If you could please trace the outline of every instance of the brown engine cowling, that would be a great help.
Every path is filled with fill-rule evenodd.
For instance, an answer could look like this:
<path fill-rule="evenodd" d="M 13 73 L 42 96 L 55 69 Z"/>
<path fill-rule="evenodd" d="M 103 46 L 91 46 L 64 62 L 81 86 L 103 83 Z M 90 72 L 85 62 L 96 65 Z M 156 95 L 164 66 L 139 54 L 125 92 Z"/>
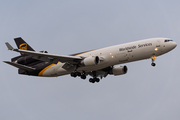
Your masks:
<path fill-rule="evenodd" d="M 112 70 L 111 68 L 110 74 L 115 76 L 120 75 L 126 74 L 128 70 L 127 66 L 113 66 Z"/>
<path fill-rule="evenodd" d="M 81 61 L 81 65 L 86 66 L 98 65 L 100 62 L 100 60 L 98 56 L 92 56 L 88 57 L 84 59 Z"/>

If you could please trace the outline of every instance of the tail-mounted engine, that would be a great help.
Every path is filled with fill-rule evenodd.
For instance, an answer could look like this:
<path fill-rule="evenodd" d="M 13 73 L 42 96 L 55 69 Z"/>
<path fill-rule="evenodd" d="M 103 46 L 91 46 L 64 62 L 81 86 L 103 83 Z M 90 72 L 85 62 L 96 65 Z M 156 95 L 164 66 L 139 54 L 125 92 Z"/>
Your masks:
<path fill-rule="evenodd" d="M 98 56 L 92 56 L 88 57 L 84 59 L 81 61 L 81 65 L 86 66 L 98 65 L 100 62 L 100 60 Z"/>
<path fill-rule="evenodd" d="M 126 74 L 128 70 L 127 66 L 113 66 L 113 67 L 110 72 L 111 76 L 113 73 L 114 76 Z"/>

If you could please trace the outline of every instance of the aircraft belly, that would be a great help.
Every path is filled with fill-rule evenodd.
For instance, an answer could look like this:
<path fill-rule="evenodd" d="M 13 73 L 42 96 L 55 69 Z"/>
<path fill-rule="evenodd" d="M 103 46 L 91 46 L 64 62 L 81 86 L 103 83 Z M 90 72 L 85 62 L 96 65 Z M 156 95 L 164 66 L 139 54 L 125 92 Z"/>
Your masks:
<path fill-rule="evenodd" d="M 102 65 L 88 66 L 78 68 L 78 71 L 82 71 L 89 72 L 99 70 L 110 66 L 112 65 L 105 64 L 107 65 Z"/>
<path fill-rule="evenodd" d="M 55 77 L 59 76 L 58 73 L 58 68 L 61 68 L 62 67 L 62 63 L 57 63 L 59 64 L 53 64 L 49 67 L 43 72 L 42 76 L 47 77 Z"/>
<path fill-rule="evenodd" d="M 54 67 L 51 67 L 44 71 L 44 73 L 42 75 L 46 77 L 50 77 L 57 76 L 56 74 L 57 74 Z"/>
<path fill-rule="evenodd" d="M 56 66 L 56 64 L 47 69 L 43 72 L 42 76 L 47 77 L 55 77 L 64 75 L 69 74 L 71 73 L 62 68 L 62 66 L 65 64 L 61 63 L 58 63 Z M 88 66 L 82 67 L 80 67 L 76 70 L 81 72 L 83 71 L 88 72 L 99 70 L 105 68 L 109 66 L 112 66 L 107 64 L 101 64 L 103 65 Z"/>

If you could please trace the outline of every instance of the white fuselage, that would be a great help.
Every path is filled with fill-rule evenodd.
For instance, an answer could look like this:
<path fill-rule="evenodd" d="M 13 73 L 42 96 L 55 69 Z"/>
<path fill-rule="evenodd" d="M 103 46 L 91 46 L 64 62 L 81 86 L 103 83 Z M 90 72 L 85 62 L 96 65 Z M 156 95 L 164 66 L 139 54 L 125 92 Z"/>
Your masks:
<path fill-rule="evenodd" d="M 150 39 L 147 39 L 129 43 L 112 46 L 94 50 L 77 55 L 78 56 L 86 57 L 93 56 L 97 56 L 99 57 L 101 61 L 98 65 L 88 66 L 83 66 L 78 68 L 77 71 L 82 72 L 82 71 L 89 72 L 98 70 L 111 66 L 119 64 L 122 64 L 135 61 L 152 58 L 153 57 L 159 56 L 168 52 L 175 48 L 177 44 L 176 43 L 172 41 L 168 42 L 164 42 L 169 38 L 154 38 Z M 65 64 L 60 62 L 57 64 L 55 64 L 50 67 L 43 72 L 42 76 L 49 77 L 53 77 L 69 74 L 71 73 L 62 68 L 62 66 Z"/>

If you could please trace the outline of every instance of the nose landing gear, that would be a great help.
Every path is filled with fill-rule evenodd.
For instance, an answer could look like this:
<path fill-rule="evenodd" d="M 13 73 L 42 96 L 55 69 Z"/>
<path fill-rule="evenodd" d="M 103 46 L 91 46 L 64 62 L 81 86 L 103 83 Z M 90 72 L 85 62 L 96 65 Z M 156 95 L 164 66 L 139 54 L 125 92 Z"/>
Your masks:
<path fill-rule="evenodd" d="M 150 59 L 152 59 L 152 63 L 151 64 L 154 68 L 156 66 L 156 62 L 155 64 L 154 62 L 156 58 L 156 56 L 154 56 Z"/>

